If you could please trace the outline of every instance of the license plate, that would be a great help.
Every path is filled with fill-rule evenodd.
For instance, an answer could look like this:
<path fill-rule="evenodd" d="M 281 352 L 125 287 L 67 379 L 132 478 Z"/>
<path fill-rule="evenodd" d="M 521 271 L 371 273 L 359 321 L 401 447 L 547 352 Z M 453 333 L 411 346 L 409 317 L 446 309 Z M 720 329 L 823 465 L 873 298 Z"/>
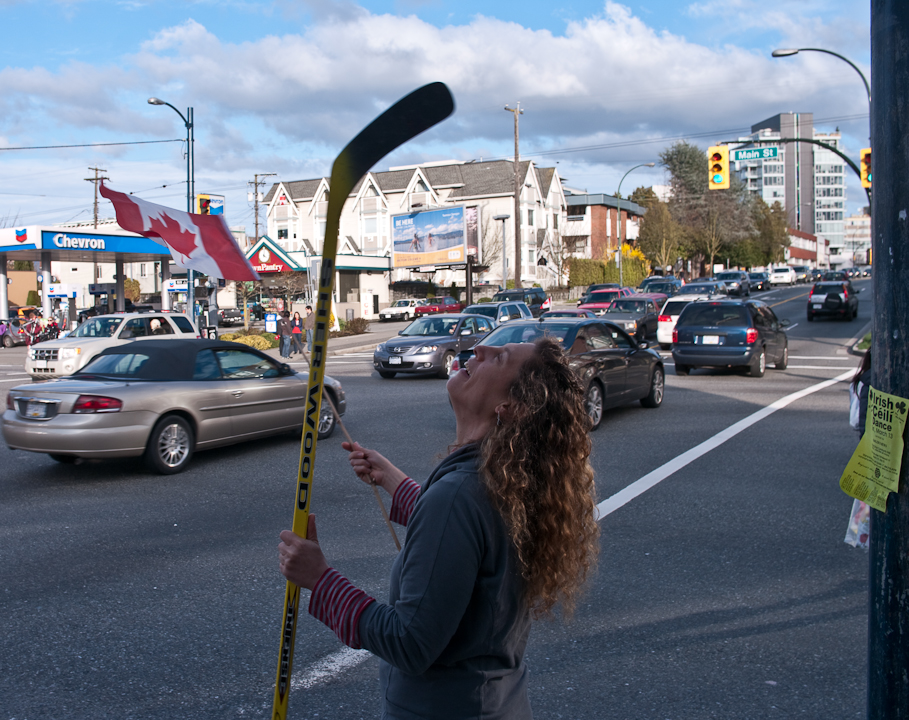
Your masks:
<path fill-rule="evenodd" d="M 40 368 L 44 369 L 48 367 L 47 361 L 45 360 L 34 360 L 33 364 L 35 368 Z"/>
<path fill-rule="evenodd" d="M 817 309 L 823 308 L 823 303 L 814 303 L 813 306 L 816 310 Z"/>
<path fill-rule="evenodd" d="M 402 364 L 402 358 L 398 356 L 392 356 L 390 357 L 389 358 L 389 365 L 398 365 Z"/>
<path fill-rule="evenodd" d="M 719 345 L 719 336 L 711 335 L 702 336 L 702 344 L 707 345 Z"/>
<path fill-rule="evenodd" d="M 28 402 L 26 408 L 26 417 L 33 418 L 47 418 L 47 406 L 45 403 L 33 402 Z"/>

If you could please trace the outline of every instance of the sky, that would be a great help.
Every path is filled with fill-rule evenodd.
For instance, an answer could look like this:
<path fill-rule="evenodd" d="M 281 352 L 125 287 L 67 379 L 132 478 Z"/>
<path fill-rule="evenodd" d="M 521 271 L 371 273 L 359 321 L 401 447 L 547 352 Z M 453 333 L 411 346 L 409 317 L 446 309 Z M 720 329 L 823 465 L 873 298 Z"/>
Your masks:
<path fill-rule="evenodd" d="M 184 114 L 193 107 L 196 192 L 224 195 L 227 224 L 254 230 L 253 206 L 247 195 L 256 174 L 276 173 L 265 180 L 292 181 L 326 176 L 339 150 L 383 109 L 425 82 L 445 81 L 456 99 L 455 115 L 387 157 L 374 170 L 429 161 L 510 158 L 514 151 L 514 116 L 504 108 L 520 102 L 520 157 L 557 169 L 567 187 L 614 195 L 624 173 L 639 163 L 657 162 L 656 168 L 637 168 L 621 185 L 625 197 L 636 187 L 668 183 L 659 153 L 682 139 L 704 148 L 749 133 L 751 125 L 781 112 L 812 112 L 819 131 L 841 130 L 846 153 L 856 161 L 869 136 L 867 96 L 858 74 L 838 58 L 813 51 L 772 59 L 774 48 L 825 48 L 852 59 L 870 81 L 870 4 L 849 0 L 647 0 L 639 1 L 447 0 L 218 0 L 0 0 L 0 169 L 0 227 L 93 220 L 93 168 L 101 168 L 111 188 L 184 210 L 186 205 L 185 125 L 172 108 L 147 104 L 148 97 L 160 97 Z M 857 179 L 849 173 L 846 215 L 868 204 Z M 113 217 L 109 202 L 100 199 L 99 216 Z M 123 143 L 91 147 L 48 148 L 48 146 Z"/>

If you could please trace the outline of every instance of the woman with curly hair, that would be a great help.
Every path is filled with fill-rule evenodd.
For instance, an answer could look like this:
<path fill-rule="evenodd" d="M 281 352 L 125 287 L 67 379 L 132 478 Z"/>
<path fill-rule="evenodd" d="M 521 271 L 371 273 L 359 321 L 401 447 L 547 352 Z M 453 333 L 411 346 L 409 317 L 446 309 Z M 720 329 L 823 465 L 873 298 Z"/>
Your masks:
<path fill-rule="evenodd" d="M 309 610 L 351 647 L 367 649 L 382 659 L 380 672 L 384 698 L 383 718 L 409 720 L 417 718 L 506 720 L 531 717 L 523 657 L 533 618 L 550 615 L 557 604 L 569 613 L 596 556 L 597 542 L 593 472 L 589 464 L 590 443 L 582 390 L 557 342 L 545 338 L 534 344 L 511 344 L 499 347 L 477 345 L 466 367 L 448 380 L 448 391 L 458 424 L 453 449 L 420 486 L 376 451 L 345 443 L 353 469 L 363 481 L 380 485 L 393 497 L 391 519 L 408 527 L 406 542 L 392 567 L 389 603 L 378 603 L 328 565 L 318 545 L 314 516 L 310 516 L 309 540 L 284 530 L 279 547 L 280 568 L 286 579 L 312 591 Z"/>

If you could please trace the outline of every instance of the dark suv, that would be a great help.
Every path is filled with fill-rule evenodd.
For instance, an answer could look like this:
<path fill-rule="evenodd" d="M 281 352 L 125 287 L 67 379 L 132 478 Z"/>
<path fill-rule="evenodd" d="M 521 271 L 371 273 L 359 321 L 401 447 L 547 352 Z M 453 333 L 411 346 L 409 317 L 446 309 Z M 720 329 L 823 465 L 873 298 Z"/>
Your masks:
<path fill-rule="evenodd" d="M 541 313 L 551 309 L 551 300 L 541 288 L 528 288 L 524 289 L 516 289 L 500 291 L 495 294 L 492 298 L 493 302 L 508 301 L 521 301 L 525 303 L 530 310 L 534 318 L 538 318 Z"/>
<path fill-rule="evenodd" d="M 814 284 L 808 298 L 807 309 L 807 321 L 813 321 L 816 316 L 836 317 L 845 320 L 850 321 L 857 317 L 858 311 L 858 290 L 854 289 L 850 281 L 822 281 Z"/>
<path fill-rule="evenodd" d="M 695 301 L 684 307 L 678 318 L 672 337 L 672 354 L 677 375 L 688 375 L 689 371 L 698 367 L 742 367 L 748 369 L 753 377 L 763 377 L 767 363 L 775 363 L 776 369 L 786 369 L 788 362 L 788 339 L 784 329 L 789 324 L 788 320 L 779 320 L 767 304 L 754 300 L 730 300 L 719 301 Z"/>
<path fill-rule="evenodd" d="M 751 285 L 748 273 L 741 271 L 724 271 L 716 274 L 715 279 L 725 283 L 729 294 L 742 297 L 750 295 Z"/>

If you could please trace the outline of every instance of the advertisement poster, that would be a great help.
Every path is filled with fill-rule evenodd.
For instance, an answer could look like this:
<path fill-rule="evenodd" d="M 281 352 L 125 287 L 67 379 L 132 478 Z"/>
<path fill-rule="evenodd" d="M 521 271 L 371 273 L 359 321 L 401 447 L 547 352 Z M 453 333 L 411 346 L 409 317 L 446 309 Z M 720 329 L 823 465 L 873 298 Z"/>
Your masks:
<path fill-rule="evenodd" d="M 393 268 L 459 264 L 466 262 L 467 222 L 467 214 L 464 207 L 452 207 L 411 213 L 404 215 L 392 216 Z"/>
<path fill-rule="evenodd" d="M 888 493 L 897 491 L 903 450 L 903 437 L 909 400 L 881 392 L 869 386 L 869 395 L 865 431 L 840 480 L 840 487 L 846 493 L 880 511 L 885 511 Z"/>

